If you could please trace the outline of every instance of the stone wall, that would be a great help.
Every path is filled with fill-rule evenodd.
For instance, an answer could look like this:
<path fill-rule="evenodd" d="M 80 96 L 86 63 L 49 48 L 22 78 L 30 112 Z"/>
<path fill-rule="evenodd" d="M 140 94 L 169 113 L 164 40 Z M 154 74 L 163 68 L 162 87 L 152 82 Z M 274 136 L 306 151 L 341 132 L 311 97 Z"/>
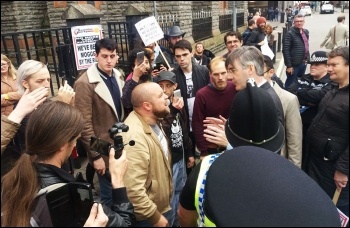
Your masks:
<path fill-rule="evenodd" d="M 44 20 L 45 16 L 47 12 L 46 2 L 36 1 L 1 1 L 1 33 L 10 32 L 16 32 L 26 30 L 41 29 L 45 25 Z"/>
<path fill-rule="evenodd" d="M 34 30 L 42 28 L 43 22 L 45 22 L 52 28 L 67 27 L 66 21 L 60 18 L 70 3 L 81 3 L 81 1 L 48 1 L 44 2 L 34 1 L 5 1 L 1 3 L 2 23 L 1 32 L 13 32 L 27 30 Z M 206 11 L 211 10 L 212 14 L 212 31 L 213 37 L 204 41 L 205 47 L 215 52 L 224 49 L 223 38 L 225 34 L 221 34 L 219 27 L 219 15 L 222 11 L 223 5 L 223 1 L 211 1 L 207 2 L 201 1 L 156 1 L 157 14 L 169 13 L 178 15 L 179 24 L 182 30 L 186 33 L 185 38 L 194 44 L 192 33 L 192 13 L 202 9 Z M 107 32 L 107 21 L 117 21 L 121 22 L 127 20 L 123 13 L 124 11 L 131 3 L 130 1 L 101 1 L 99 7 L 103 16 L 100 20 L 102 26 L 105 32 Z M 146 14 L 150 15 L 154 15 L 154 1 L 133 1 L 132 3 L 137 5 L 144 9 Z M 237 7 L 242 8 L 238 12 L 246 9 L 248 4 L 247 1 L 237 1 Z M 232 1 L 227 1 L 227 6 L 230 11 L 232 8 Z M 245 28 L 237 28 L 241 31 Z"/>

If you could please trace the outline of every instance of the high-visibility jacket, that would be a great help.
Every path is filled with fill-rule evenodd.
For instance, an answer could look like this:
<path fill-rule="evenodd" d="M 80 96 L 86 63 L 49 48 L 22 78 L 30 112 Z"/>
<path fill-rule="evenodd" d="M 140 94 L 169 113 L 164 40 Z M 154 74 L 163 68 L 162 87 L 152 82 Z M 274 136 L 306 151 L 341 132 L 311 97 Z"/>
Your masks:
<path fill-rule="evenodd" d="M 195 195 L 195 204 L 196 210 L 198 214 L 198 218 L 197 223 L 198 227 L 216 227 L 216 225 L 205 215 L 203 205 L 204 207 L 205 189 L 206 179 L 209 169 L 212 164 L 222 153 L 218 153 L 216 154 L 212 154 L 205 157 L 203 159 L 201 163 L 200 171 L 197 180 Z"/>

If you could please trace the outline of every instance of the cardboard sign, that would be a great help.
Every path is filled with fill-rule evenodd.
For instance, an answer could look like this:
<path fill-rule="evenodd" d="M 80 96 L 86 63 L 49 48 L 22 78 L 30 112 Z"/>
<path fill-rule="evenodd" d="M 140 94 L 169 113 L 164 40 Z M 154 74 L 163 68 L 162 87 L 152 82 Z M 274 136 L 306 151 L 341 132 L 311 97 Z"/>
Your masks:
<path fill-rule="evenodd" d="M 135 24 L 135 26 L 145 46 L 147 46 L 151 44 L 156 42 L 164 37 L 164 34 L 162 30 L 159 25 L 154 16 L 152 16 L 142 20 Z"/>
<path fill-rule="evenodd" d="M 77 70 L 81 70 L 89 68 L 94 62 L 96 62 L 94 54 L 95 52 L 95 42 L 103 38 L 102 31 L 102 25 L 86 25 L 84 26 L 75 26 L 71 28 L 72 37 L 75 56 L 76 66 L 77 66 Z"/>

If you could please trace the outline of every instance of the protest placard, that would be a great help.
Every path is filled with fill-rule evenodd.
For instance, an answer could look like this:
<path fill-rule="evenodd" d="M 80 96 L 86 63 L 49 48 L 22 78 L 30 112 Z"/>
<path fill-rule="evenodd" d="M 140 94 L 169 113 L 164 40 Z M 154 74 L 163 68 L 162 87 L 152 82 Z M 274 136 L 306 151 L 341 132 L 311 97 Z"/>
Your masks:
<path fill-rule="evenodd" d="M 162 30 L 159 25 L 154 16 L 152 16 L 142 20 L 135 24 L 135 28 L 136 28 L 145 46 L 147 46 L 151 44 L 156 42 L 164 37 L 164 34 Z"/>
<path fill-rule="evenodd" d="M 94 62 L 96 62 L 94 54 L 95 50 L 95 42 L 103 38 L 102 29 L 102 25 L 86 25 L 84 26 L 75 26 L 71 28 L 72 37 L 75 56 L 76 66 L 77 66 L 77 70 L 81 70 L 89 68 Z"/>

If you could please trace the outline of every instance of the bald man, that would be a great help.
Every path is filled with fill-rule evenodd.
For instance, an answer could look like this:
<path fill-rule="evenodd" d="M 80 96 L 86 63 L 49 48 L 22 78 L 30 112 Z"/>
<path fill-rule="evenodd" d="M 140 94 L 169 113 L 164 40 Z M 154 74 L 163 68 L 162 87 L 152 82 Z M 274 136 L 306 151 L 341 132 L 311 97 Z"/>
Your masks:
<path fill-rule="evenodd" d="M 126 146 L 127 156 L 129 167 L 134 167 L 126 172 L 124 180 L 129 199 L 133 204 L 137 222 L 136 226 L 172 226 L 169 222 L 175 213 L 171 208 L 170 204 L 172 193 L 172 172 L 170 152 L 168 146 L 168 141 L 159 123 L 159 119 L 163 118 L 170 113 L 168 97 L 157 83 L 151 82 L 137 85 L 132 92 L 131 97 L 131 102 L 133 106 L 133 110 L 125 120 L 125 124 L 129 126 L 129 131 L 122 134 L 125 143 L 135 139 L 135 146 Z"/>

